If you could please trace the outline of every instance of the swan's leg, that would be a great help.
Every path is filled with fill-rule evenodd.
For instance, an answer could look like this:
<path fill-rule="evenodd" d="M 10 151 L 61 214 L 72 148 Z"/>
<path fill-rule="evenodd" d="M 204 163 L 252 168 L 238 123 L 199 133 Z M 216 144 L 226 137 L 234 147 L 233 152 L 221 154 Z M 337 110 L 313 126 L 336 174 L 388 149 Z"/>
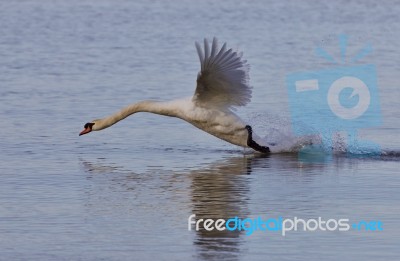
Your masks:
<path fill-rule="evenodd" d="M 269 147 L 263 146 L 260 145 L 253 140 L 252 136 L 253 130 L 252 132 L 252 127 L 248 125 L 246 125 L 245 128 L 247 129 L 248 133 L 247 145 L 251 148 L 259 152 L 266 153 L 270 153 L 270 151 Z"/>

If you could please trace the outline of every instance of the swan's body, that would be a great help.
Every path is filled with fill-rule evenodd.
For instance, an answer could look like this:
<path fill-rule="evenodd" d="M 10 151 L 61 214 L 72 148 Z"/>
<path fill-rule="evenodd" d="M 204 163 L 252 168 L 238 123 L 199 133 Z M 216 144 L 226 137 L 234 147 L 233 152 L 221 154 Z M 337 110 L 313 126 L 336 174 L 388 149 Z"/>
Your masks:
<path fill-rule="evenodd" d="M 201 70 L 198 75 L 196 90 L 194 96 L 182 99 L 164 102 L 152 101 L 142 101 L 131 105 L 124 108 L 120 111 L 108 117 L 85 124 L 85 129 L 79 134 L 82 135 L 94 131 L 105 129 L 133 114 L 139 112 L 149 112 L 162 115 L 180 118 L 190 123 L 200 129 L 221 139 L 236 145 L 244 147 L 250 147 L 261 152 L 268 153 L 269 149 L 258 144 L 254 140 L 260 140 L 257 136 L 253 136 L 251 127 L 245 124 L 243 120 L 232 111 L 232 107 L 246 105 L 251 99 L 251 88 L 248 83 L 248 75 L 249 67 L 242 58 L 242 54 L 232 51 L 232 49 L 226 50 L 226 43 L 219 51 L 216 40 L 214 37 L 211 49 L 206 38 L 204 41 L 204 55 L 199 43 L 195 43 L 201 64 Z"/>

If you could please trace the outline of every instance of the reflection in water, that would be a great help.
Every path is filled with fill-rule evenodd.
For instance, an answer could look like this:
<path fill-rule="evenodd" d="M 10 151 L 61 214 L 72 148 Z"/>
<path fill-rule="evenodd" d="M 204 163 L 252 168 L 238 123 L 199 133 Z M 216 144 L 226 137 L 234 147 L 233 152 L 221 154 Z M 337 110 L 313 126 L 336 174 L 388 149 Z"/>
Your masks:
<path fill-rule="evenodd" d="M 186 228 L 188 213 L 196 215 L 196 220 L 210 218 L 215 219 L 222 218 L 226 219 L 234 217 L 244 218 L 251 217 L 252 214 L 249 209 L 250 200 L 254 198 L 254 187 L 250 188 L 254 174 L 259 175 L 270 183 L 275 179 L 276 184 L 280 184 L 285 176 L 295 176 L 307 169 L 306 176 L 313 179 L 314 175 L 319 175 L 324 168 L 324 164 L 304 164 L 298 161 L 297 155 L 287 154 L 273 155 L 269 156 L 254 154 L 218 160 L 202 168 L 187 171 L 149 170 L 144 173 L 137 173 L 131 170 L 135 167 L 135 163 L 122 167 L 117 164 L 92 163 L 87 161 L 82 161 L 82 165 L 88 179 L 92 181 L 86 191 L 87 199 L 85 204 L 90 217 L 97 215 L 111 217 L 112 221 L 123 219 L 127 220 L 127 229 L 136 225 L 130 221 L 134 217 L 141 221 L 141 227 L 133 227 L 137 236 L 148 234 L 155 221 L 164 223 L 160 224 L 160 229 L 180 225 L 184 222 Z M 244 231 L 211 231 L 201 230 L 196 232 L 188 232 L 193 235 L 194 245 L 197 250 L 198 258 L 207 260 L 236 259 L 243 255 L 243 247 L 247 237 Z M 308 182 L 301 174 L 300 182 Z M 167 230 L 156 233 L 175 233 Z M 268 197 L 262 204 L 268 204 Z M 267 191 L 266 197 L 272 193 Z M 301 193 L 297 195 L 301 201 Z M 308 189 L 303 192 L 308 194 Z M 318 203 L 313 203 L 314 208 Z M 176 235 L 170 234 L 170 238 Z M 274 205 L 266 207 L 277 207 Z"/>
<path fill-rule="evenodd" d="M 192 206 L 191 213 L 196 214 L 196 219 L 203 218 L 226 218 L 238 216 L 242 218 L 248 216 L 249 183 L 248 179 L 254 166 L 264 168 L 268 161 L 267 156 L 260 156 L 249 155 L 245 157 L 241 156 L 221 160 L 205 167 L 187 172 L 156 171 L 140 174 L 114 164 L 94 163 L 82 161 L 83 170 L 88 174 L 87 178 L 92 180 L 92 186 L 86 190 L 87 198 L 86 205 L 89 216 L 102 215 L 112 213 L 119 216 L 131 213 L 136 215 L 139 210 L 143 213 L 151 205 L 159 207 L 164 204 L 167 212 L 177 216 L 178 208 L 183 206 L 187 210 L 187 206 Z M 207 231 L 199 230 L 194 238 L 194 243 L 202 259 L 209 259 L 234 258 L 240 254 L 243 232 L 219 231 Z M 177 222 L 182 223 L 182 215 Z M 152 215 L 152 211 L 143 215 Z M 185 188 L 183 193 L 176 193 Z M 187 217 L 183 219 L 186 223 Z"/>
<path fill-rule="evenodd" d="M 262 164 L 267 156 L 250 156 L 246 157 L 240 157 L 230 158 L 222 162 L 212 164 L 206 168 L 189 172 L 192 178 L 191 193 L 193 208 L 192 214 L 196 214 L 196 220 L 211 218 L 215 220 L 219 218 L 228 219 L 236 216 L 240 218 L 246 218 L 249 214 L 248 206 L 249 194 L 249 187 L 248 176 L 252 171 L 252 167 L 258 163 Z M 209 260 L 236 259 L 238 256 L 243 242 L 239 238 L 244 235 L 242 231 L 217 231 L 219 230 L 207 231 L 201 228 L 196 234 L 195 245 L 198 246 L 198 251 L 201 259 Z"/>
<path fill-rule="evenodd" d="M 249 204 L 254 204 L 254 187 L 250 188 L 250 184 L 254 183 L 254 177 L 250 176 L 253 171 L 257 175 L 266 175 L 260 179 L 271 181 L 277 180 L 276 184 L 280 185 L 285 176 L 294 177 L 299 176 L 300 183 L 306 183 L 313 179 L 314 175 L 320 175 L 326 166 L 325 164 L 313 163 L 306 164 L 298 159 L 297 154 L 264 155 L 254 154 L 243 157 L 235 157 L 214 163 L 202 169 L 194 170 L 189 173 L 192 180 L 191 189 L 192 213 L 197 215 L 195 220 L 211 218 L 215 220 L 219 218 L 227 219 L 237 217 L 244 219 L 255 215 L 249 211 Z M 243 255 L 244 242 L 247 241 L 245 231 L 219 231 L 215 229 L 212 231 L 201 229 L 196 232 L 196 237 L 194 243 L 198 251 L 199 259 L 210 260 L 231 260 L 240 259 Z M 276 207 L 276 200 L 269 206 L 263 206 L 266 208 L 272 208 Z M 262 204 L 268 204 L 268 197 Z M 271 191 L 265 191 L 267 195 L 271 194 Z M 301 193 L 297 195 L 301 200 Z M 309 193 L 307 189 L 303 193 Z M 314 203 L 313 208 L 318 204 Z M 281 171 L 276 172 L 277 168 Z"/>

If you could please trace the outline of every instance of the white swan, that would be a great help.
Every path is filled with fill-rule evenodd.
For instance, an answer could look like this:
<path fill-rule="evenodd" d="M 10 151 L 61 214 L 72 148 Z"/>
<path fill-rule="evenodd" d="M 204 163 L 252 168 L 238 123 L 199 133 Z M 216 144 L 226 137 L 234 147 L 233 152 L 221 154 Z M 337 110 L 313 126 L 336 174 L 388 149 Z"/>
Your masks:
<path fill-rule="evenodd" d="M 107 128 L 133 114 L 137 112 L 148 112 L 182 119 L 202 130 L 221 139 L 236 145 L 244 147 L 249 147 L 257 151 L 264 153 L 270 153 L 269 147 L 260 145 L 255 141 L 260 139 L 253 134 L 251 126 L 245 124 L 232 110 L 235 106 L 243 106 L 250 102 L 252 89 L 249 85 L 249 66 L 246 60 L 242 60 L 242 53 L 238 53 L 230 49 L 226 51 L 226 43 L 219 50 L 216 38 L 213 38 L 211 48 L 206 38 L 204 41 L 204 53 L 199 43 L 196 42 L 196 47 L 201 65 L 201 70 L 198 75 L 197 80 L 197 86 L 193 97 L 164 102 L 152 101 L 142 101 L 131 105 L 124 108 L 120 111 L 106 118 L 94 120 L 84 125 L 84 129 L 79 135 L 87 134 L 92 131 L 97 131 Z"/>

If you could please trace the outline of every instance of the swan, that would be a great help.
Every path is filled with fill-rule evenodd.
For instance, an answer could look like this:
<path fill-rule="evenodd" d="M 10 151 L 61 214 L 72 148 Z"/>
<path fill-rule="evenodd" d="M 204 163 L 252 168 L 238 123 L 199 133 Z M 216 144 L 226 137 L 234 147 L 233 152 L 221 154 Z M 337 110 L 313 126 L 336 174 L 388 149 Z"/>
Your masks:
<path fill-rule="evenodd" d="M 204 38 L 204 50 L 197 41 L 195 44 L 200 61 L 201 67 L 197 77 L 197 85 L 193 97 L 186 98 L 169 101 L 156 101 L 150 100 L 138 102 L 128 106 L 116 113 L 104 118 L 91 121 L 84 125 L 84 130 L 80 132 L 79 136 L 104 129 L 109 127 L 131 115 L 138 112 L 148 112 L 171 117 L 177 117 L 214 136 L 235 145 L 249 148 L 262 153 L 270 153 L 269 147 L 260 144 L 260 137 L 254 134 L 251 126 L 247 124 L 238 116 L 234 113 L 235 107 L 244 106 L 250 102 L 251 98 L 252 88 L 249 84 L 249 66 L 246 60 L 242 59 L 242 54 L 227 48 L 225 42 L 220 50 L 217 40 L 214 36 L 211 46 L 208 40 Z"/>

